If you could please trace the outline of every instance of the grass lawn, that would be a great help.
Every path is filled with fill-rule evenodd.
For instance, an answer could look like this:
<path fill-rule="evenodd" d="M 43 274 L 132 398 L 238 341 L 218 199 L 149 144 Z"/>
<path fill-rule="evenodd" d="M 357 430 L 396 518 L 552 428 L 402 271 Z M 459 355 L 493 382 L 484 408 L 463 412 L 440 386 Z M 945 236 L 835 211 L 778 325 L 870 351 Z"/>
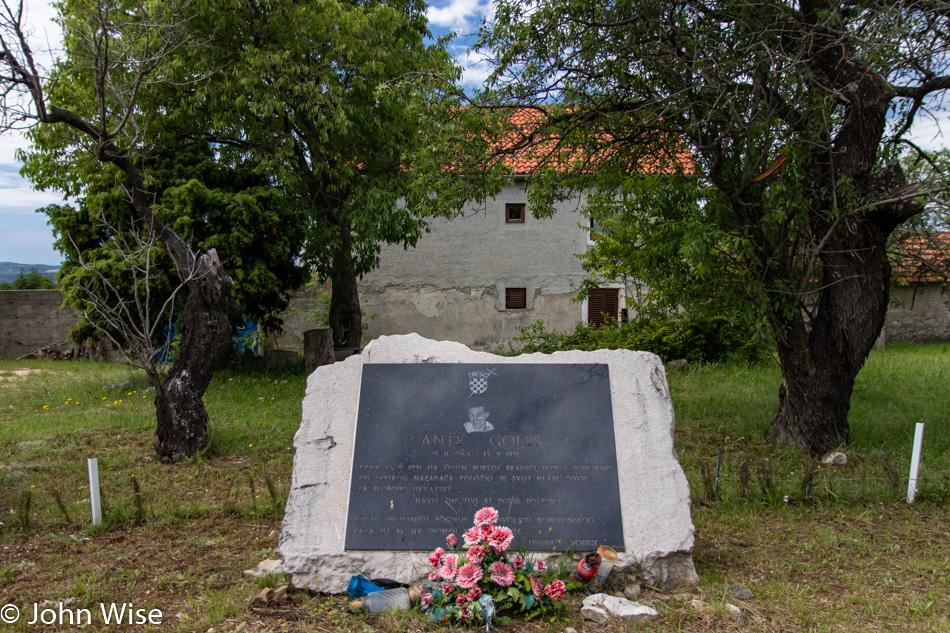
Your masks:
<path fill-rule="evenodd" d="M 201 457 L 179 465 L 163 465 L 154 458 L 154 396 L 144 376 L 123 365 L 0 360 L 0 606 L 11 603 L 30 611 L 4 631 L 65 630 L 70 626 L 29 626 L 33 603 L 64 602 L 73 610 L 117 602 L 163 611 L 162 629 L 188 631 L 442 631 L 414 614 L 389 614 L 377 617 L 348 614 L 343 597 L 296 594 L 274 607 L 252 601 L 263 585 L 240 574 L 264 558 L 273 557 L 291 472 L 293 435 L 299 423 L 305 379 L 301 374 L 228 370 L 219 372 L 205 396 L 211 417 L 211 447 Z M 559 632 L 571 625 L 579 631 L 950 631 L 950 430 L 947 425 L 950 377 L 950 345 L 896 345 L 874 352 L 858 380 L 851 408 L 852 439 L 845 468 L 822 467 L 803 452 L 767 445 L 763 435 L 775 410 L 780 377 L 777 367 L 733 365 L 671 370 L 669 377 L 677 415 L 676 447 L 692 487 L 697 534 L 694 556 L 701 583 L 689 596 L 706 602 L 703 611 L 688 605 L 685 595 L 663 595 L 647 588 L 640 601 L 655 606 L 662 617 L 648 624 L 612 623 L 601 629 L 581 621 L 572 607 L 557 622 L 515 622 L 504 630 Z M 915 421 L 927 423 L 918 502 L 910 506 L 904 501 Z M 85 459 L 97 456 L 103 491 L 105 525 L 91 527 Z M 756 600 L 735 603 L 744 611 L 741 620 L 729 615 L 724 586 L 739 581 L 754 591 Z M 107 630 L 96 615 L 89 630 Z"/>

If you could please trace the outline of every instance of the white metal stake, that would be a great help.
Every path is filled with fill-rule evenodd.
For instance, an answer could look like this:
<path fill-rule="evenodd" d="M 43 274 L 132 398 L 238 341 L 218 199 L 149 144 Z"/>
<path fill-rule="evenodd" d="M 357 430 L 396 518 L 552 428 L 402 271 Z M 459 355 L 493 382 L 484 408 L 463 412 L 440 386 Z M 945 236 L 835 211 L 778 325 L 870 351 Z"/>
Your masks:
<path fill-rule="evenodd" d="M 907 503 L 913 503 L 917 489 L 917 483 L 919 467 L 921 456 L 922 442 L 925 423 L 917 423 L 916 428 L 912 456 L 909 479 L 907 498 Z"/>
<path fill-rule="evenodd" d="M 94 525 L 100 525 L 102 521 L 100 493 L 99 479 L 97 458 L 87 459 L 90 491 L 90 499 L 92 515 L 92 521 Z"/>

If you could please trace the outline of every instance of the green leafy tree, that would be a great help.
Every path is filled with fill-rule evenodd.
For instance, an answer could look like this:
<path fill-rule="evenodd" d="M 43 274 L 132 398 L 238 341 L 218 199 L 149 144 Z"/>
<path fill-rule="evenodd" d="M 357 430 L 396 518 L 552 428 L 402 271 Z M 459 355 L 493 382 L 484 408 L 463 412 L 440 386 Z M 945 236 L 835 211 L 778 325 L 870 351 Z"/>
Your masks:
<path fill-rule="evenodd" d="M 652 223 L 646 206 L 640 219 L 623 223 L 629 247 L 645 246 L 671 276 L 707 276 L 709 296 L 735 291 L 769 327 L 775 339 L 784 379 L 769 435 L 777 442 L 825 452 L 849 440 L 848 413 L 854 382 L 885 320 L 889 288 L 888 236 L 903 223 L 921 213 L 928 183 L 910 182 L 896 158 L 918 113 L 937 107 L 950 82 L 947 29 L 950 4 L 943 2 L 861 0 L 841 3 L 824 0 L 714 0 L 697 2 L 564 0 L 559 2 L 498 0 L 493 25 L 484 29 L 478 46 L 492 56 L 495 69 L 487 88 L 452 126 L 446 114 L 440 126 L 445 139 L 423 161 L 432 174 L 425 186 L 440 193 L 440 203 L 450 208 L 472 194 L 472 185 L 495 185 L 513 163 L 528 157 L 537 165 L 527 195 L 537 214 L 553 212 L 553 203 L 584 190 L 637 206 L 639 197 L 656 198 L 657 179 L 638 177 L 643 173 L 691 173 L 704 184 L 703 204 L 692 204 L 675 216 L 668 208 Z M 452 177 L 452 171 L 466 173 L 467 181 Z M 444 112 L 458 112 L 451 98 Z M 435 170 L 440 161 L 454 168 Z"/>
<path fill-rule="evenodd" d="M 13 290 L 48 289 L 55 289 L 56 285 L 50 278 L 38 272 L 35 268 L 31 268 L 29 273 L 25 273 L 22 267 L 17 276 L 13 282 L 9 283 L 0 284 L 0 289 Z"/>
<path fill-rule="evenodd" d="M 231 296 L 232 281 L 225 271 L 215 250 L 198 251 L 161 218 L 154 207 L 155 195 L 144 162 L 161 146 L 160 121 L 180 115 L 182 101 L 167 101 L 167 91 L 172 87 L 196 86 L 205 78 L 196 73 L 204 44 L 189 30 L 193 19 L 189 2 L 134 0 L 66 0 L 59 5 L 65 52 L 48 76 L 37 67 L 23 24 L 22 4 L 15 7 L 5 0 L 0 17 L 2 128 L 34 127 L 35 134 L 55 136 L 56 155 L 29 175 L 39 187 L 54 186 L 76 198 L 90 182 L 102 181 L 104 196 L 117 187 L 124 191 L 133 214 L 117 230 L 133 239 L 125 243 L 136 273 L 149 271 L 153 247 L 159 243 L 174 265 L 179 287 L 188 287 L 182 320 L 182 333 L 175 363 L 163 380 L 156 380 L 157 453 L 164 459 L 175 460 L 192 455 L 208 446 L 207 412 L 201 399 L 221 358 L 231 352 L 231 326 L 241 322 L 242 309 Z M 135 306 L 140 313 L 152 310 L 148 300 Z M 134 222 L 145 231 L 146 239 L 130 225 Z M 102 273 L 98 278 L 104 285 L 111 275 Z M 127 306 L 103 304 L 123 311 Z M 131 285 L 140 288 L 139 277 Z"/>
<path fill-rule="evenodd" d="M 205 142 L 193 141 L 179 147 L 169 147 L 143 165 L 155 196 L 153 207 L 161 220 L 203 252 L 215 248 L 235 283 L 231 293 L 243 307 L 245 316 L 269 330 L 279 328 L 278 313 L 287 307 L 287 293 L 297 288 L 307 278 L 307 271 L 295 261 L 303 245 L 302 233 L 292 228 L 303 221 L 278 190 L 248 167 L 228 167 L 215 160 L 212 148 Z M 119 294 L 108 301 L 132 301 L 134 293 L 124 251 L 113 248 L 115 241 L 132 237 L 118 235 L 132 213 L 125 192 L 115 187 L 101 191 L 104 185 L 91 183 L 75 206 L 52 206 L 44 209 L 57 236 L 56 247 L 66 257 L 59 273 L 67 300 L 89 319 L 96 321 L 96 312 L 87 300 L 89 285 L 99 273 L 88 268 L 94 265 L 97 271 L 109 271 L 109 283 Z M 151 300 L 164 303 L 178 283 L 173 263 L 159 244 L 153 251 L 150 270 Z M 27 174 L 55 154 L 55 147 L 44 151 L 35 143 L 26 163 Z M 102 330 L 105 323 L 82 323 L 75 333 L 79 341 Z M 184 288 L 172 310 L 181 310 L 189 292 Z"/>
<path fill-rule="evenodd" d="M 628 288 L 628 299 L 638 314 L 664 317 L 689 316 L 738 316 L 738 312 L 749 309 L 741 285 L 723 287 L 723 283 L 736 281 L 729 271 L 732 261 L 717 249 L 705 199 L 706 188 L 700 179 L 678 175 L 645 174 L 623 180 L 618 188 L 592 190 L 586 197 L 585 213 L 594 220 L 593 245 L 580 258 L 590 276 L 585 282 L 585 289 L 595 288 L 605 281 L 621 280 Z M 712 285 L 718 286 L 716 294 L 708 292 Z"/>
<path fill-rule="evenodd" d="M 418 0 L 365 1 L 339 0 L 258 2 L 250 0 L 219 6 L 210 4 L 206 18 L 213 49 L 229 61 L 217 82 L 200 94 L 212 111 L 222 113 L 215 125 L 224 159 L 256 161 L 262 173 L 269 174 L 307 221 L 299 228 L 306 236 L 305 259 L 322 279 L 332 281 L 329 320 L 336 346 L 358 347 L 363 332 L 357 278 L 377 267 L 380 243 L 414 244 L 424 230 L 412 188 L 414 154 L 421 143 L 417 105 L 426 101 L 432 89 L 432 77 L 454 78 L 456 72 L 441 43 L 426 44 L 425 3 Z M 398 79 L 413 78 L 394 88 Z"/>

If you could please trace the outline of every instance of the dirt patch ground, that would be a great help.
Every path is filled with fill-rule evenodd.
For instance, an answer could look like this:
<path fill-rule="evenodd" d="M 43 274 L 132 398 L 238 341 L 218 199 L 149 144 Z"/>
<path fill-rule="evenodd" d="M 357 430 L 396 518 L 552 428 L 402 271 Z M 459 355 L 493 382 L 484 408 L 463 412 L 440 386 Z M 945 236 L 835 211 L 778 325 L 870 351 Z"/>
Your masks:
<path fill-rule="evenodd" d="M 27 379 L 30 375 L 42 373 L 42 370 L 36 369 L 21 369 L 17 370 L 5 371 L 0 370 L 0 381 L 22 381 Z"/>

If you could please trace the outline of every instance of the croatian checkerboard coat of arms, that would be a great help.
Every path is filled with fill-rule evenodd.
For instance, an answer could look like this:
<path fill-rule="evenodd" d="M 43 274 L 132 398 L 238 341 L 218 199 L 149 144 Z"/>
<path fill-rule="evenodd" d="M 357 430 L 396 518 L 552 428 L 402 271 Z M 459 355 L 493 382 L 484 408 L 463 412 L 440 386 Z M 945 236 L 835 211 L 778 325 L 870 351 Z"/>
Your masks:
<path fill-rule="evenodd" d="M 473 395 L 480 395 L 486 392 L 488 387 L 488 377 L 492 375 L 498 376 L 495 372 L 495 368 L 488 370 L 476 370 L 469 372 L 469 387 L 471 392 L 469 398 Z"/>

